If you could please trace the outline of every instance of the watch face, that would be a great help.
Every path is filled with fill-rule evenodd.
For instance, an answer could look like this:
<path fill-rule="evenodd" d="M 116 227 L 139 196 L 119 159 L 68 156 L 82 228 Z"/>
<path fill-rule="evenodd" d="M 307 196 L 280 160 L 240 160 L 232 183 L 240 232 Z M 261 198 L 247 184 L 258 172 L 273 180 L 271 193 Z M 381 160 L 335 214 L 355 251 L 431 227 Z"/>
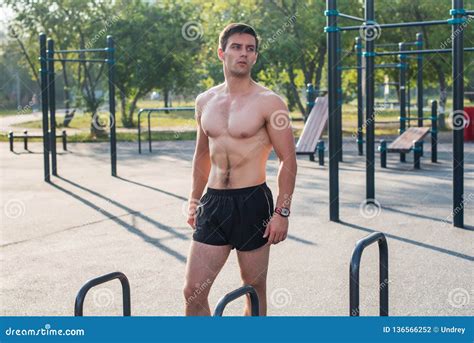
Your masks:
<path fill-rule="evenodd" d="M 284 216 L 288 216 L 290 213 L 289 209 L 286 208 L 282 208 L 281 210 L 281 214 Z"/>

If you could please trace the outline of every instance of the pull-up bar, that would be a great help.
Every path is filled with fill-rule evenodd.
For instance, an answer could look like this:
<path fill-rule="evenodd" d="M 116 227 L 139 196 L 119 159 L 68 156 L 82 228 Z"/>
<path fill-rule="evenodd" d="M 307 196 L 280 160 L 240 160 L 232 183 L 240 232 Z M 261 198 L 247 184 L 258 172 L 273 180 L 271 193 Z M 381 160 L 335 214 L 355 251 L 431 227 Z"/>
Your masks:
<path fill-rule="evenodd" d="M 111 50 L 111 48 L 98 48 L 94 49 L 85 49 L 67 50 L 55 50 L 54 53 L 76 53 L 95 52 L 107 52 Z"/>
<path fill-rule="evenodd" d="M 107 59 L 56 59 L 48 58 L 47 61 L 69 62 L 83 62 L 102 63 L 112 63 L 114 62 Z"/>
<path fill-rule="evenodd" d="M 376 56 L 400 55 L 428 54 L 439 53 L 452 53 L 452 49 L 429 49 L 427 50 L 416 50 L 398 51 L 376 52 L 375 51 Z M 464 48 L 464 52 L 467 52 L 474 51 L 474 47 L 467 47 L 469 48 Z M 365 56 L 365 53 L 362 54 Z"/>
<path fill-rule="evenodd" d="M 338 29 L 341 31 L 353 31 L 360 30 L 362 26 L 362 28 L 369 28 L 374 27 L 378 29 L 389 28 L 413 27 L 418 27 L 438 25 L 442 25 L 451 24 L 451 19 L 446 20 L 437 20 L 422 22 L 411 22 L 397 23 L 383 24 L 379 24 L 374 21 L 368 21 L 362 25 L 358 26 L 353 26 L 339 27 Z M 466 20 L 462 20 L 458 23 L 464 22 Z"/>

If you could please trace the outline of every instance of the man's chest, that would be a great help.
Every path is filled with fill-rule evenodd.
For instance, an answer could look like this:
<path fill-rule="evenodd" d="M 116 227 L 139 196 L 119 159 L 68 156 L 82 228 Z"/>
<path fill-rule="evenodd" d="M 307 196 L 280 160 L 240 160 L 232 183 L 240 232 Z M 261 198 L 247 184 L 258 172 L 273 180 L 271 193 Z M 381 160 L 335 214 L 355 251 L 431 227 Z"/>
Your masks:
<path fill-rule="evenodd" d="M 234 138 L 248 138 L 257 134 L 260 129 L 266 124 L 263 115 L 262 110 L 257 102 L 253 100 L 245 101 L 231 101 L 218 99 L 209 101 L 202 111 L 201 123 L 204 131 L 209 137 L 214 138 L 224 135 L 229 135 Z"/>

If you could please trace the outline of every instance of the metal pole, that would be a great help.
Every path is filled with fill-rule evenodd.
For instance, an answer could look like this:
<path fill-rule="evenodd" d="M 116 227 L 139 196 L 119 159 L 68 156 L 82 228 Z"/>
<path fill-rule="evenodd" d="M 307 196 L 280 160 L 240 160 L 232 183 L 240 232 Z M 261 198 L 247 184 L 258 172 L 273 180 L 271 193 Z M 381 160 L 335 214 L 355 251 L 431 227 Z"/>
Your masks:
<path fill-rule="evenodd" d="M 343 101 L 342 84 L 342 73 L 341 68 L 336 68 L 337 76 L 337 135 L 338 143 L 339 161 L 342 162 L 343 160 L 343 148 L 342 115 L 342 105 Z M 336 33 L 336 43 L 337 47 L 336 52 L 336 66 L 339 67 L 341 64 L 342 59 L 341 58 L 341 51 L 342 47 L 341 42 L 341 34 L 338 30 Z"/>
<path fill-rule="evenodd" d="M 366 68 L 366 150 L 366 200 L 372 202 L 375 198 L 375 157 L 374 138 L 375 124 L 374 101 L 374 63 L 375 56 L 373 39 L 367 39 L 365 44 Z M 374 0 L 365 0 L 365 16 L 366 22 L 374 22 L 375 17 Z"/>
<path fill-rule="evenodd" d="M 53 39 L 48 39 L 47 42 L 48 51 L 47 49 L 48 63 L 48 73 L 49 95 L 50 129 L 50 146 L 51 152 L 52 174 L 57 177 L 57 165 L 56 142 L 56 135 L 55 98 L 55 76 L 54 61 L 52 60 L 54 57 L 54 43 Z"/>
<path fill-rule="evenodd" d="M 357 120 L 358 124 L 357 135 L 358 155 L 361 156 L 363 155 L 363 106 L 362 81 L 362 40 L 360 36 L 355 39 L 356 43 L 355 47 L 357 55 L 357 67 L 359 67 L 357 70 Z"/>
<path fill-rule="evenodd" d="M 115 71 L 114 48 L 114 44 L 113 37 L 109 35 L 107 38 L 107 53 L 109 93 L 109 111 L 110 119 L 109 117 L 110 125 L 110 142 L 111 164 L 111 172 L 112 176 L 117 176 L 117 161 L 116 138 L 116 129 L 115 106 Z"/>
<path fill-rule="evenodd" d="M 337 126 L 337 114 L 338 108 L 337 101 L 338 101 L 337 92 L 337 16 L 327 16 L 327 27 L 328 67 L 328 94 L 329 130 L 329 195 L 330 221 L 339 221 L 339 166 Z M 327 10 L 335 12 L 337 9 L 337 0 L 327 0 Z"/>
<path fill-rule="evenodd" d="M 46 42 L 46 34 L 42 33 L 39 35 L 40 47 L 40 68 L 41 90 L 42 112 L 43 145 L 44 178 L 44 181 L 50 182 L 50 176 L 49 153 L 49 137 L 48 108 L 48 88 L 47 65 Z"/>
<path fill-rule="evenodd" d="M 464 120 L 459 120 L 459 114 L 463 115 L 464 103 L 463 105 L 464 85 L 463 71 L 464 65 L 463 53 L 464 45 L 464 34 L 461 22 L 462 14 L 453 14 L 453 19 L 457 20 L 452 26 L 452 53 L 453 65 L 452 69 L 453 87 L 453 155 L 453 225 L 460 228 L 464 228 L 464 205 L 463 201 L 464 185 L 464 153 L 463 149 L 464 141 Z M 463 0 L 452 0 L 452 10 L 463 10 Z"/>
<path fill-rule="evenodd" d="M 304 122 L 306 122 L 309 116 L 311 111 L 314 106 L 315 98 L 316 96 L 314 86 L 310 83 L 308 83 L 307 86 L 306 90 L 307 102 L 306 115 L 304 119 Z"/>
<path fill-rule="evenodd" d="M 438 120 L 437 115 L 437 102 L 435 99 L 431 104 L 431 117 L 432 121 L 431 136 L 431 159 L 433 163 L 437 163 L 437 134 L 438 130 L 437 123 Z"/>
<path fill-rule="evenodd" d="M 401 135 L 405 132 L 406 126 L 406 70 L 407 60 L 406 55 L 400 54 L 399 56 L 401 65 L 399 70 L 400 96 L 400 130 L 399 134 Z M 400 162 L 406 162 L 406 153 L 400 153 Z M 405 47 L 403 43 L 399 43 L 399 51 L 403 51 Z"/>
<path fill-rule="evenodd" d="M 147 116 L 148 136 L 149 152 L 152 152 L 152 148 L 151 141 L 152 140 L 151 133 L 151 111 L 149 111 Z"/>
<path fill-rule="evenodd" d="M 423 120 L 420 118 L 423 118 L 423 55 L 419 54 L 417 57 L 417 96 L 418 118 L 418 127 L 423 127 Z M 418 49 L 423 49 L 423 34 L 418 32 L 416 38 L 418 45 Z"/>

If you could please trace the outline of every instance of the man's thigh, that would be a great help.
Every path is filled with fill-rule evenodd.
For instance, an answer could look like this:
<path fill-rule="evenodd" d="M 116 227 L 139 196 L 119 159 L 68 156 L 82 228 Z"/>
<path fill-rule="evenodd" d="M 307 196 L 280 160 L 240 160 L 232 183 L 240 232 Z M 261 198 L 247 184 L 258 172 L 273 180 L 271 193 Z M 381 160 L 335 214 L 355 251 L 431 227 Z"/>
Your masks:
<path fill-rule="evenodd" d="M 251 251 L 237 251 L 238 260 L 240 268 L 242 280 L 247 284 L 254 285 L 260 285 L 265 284 L 267 275 L 269 260 L 270 245 L 267 244 L 259 248 Z"/>
<path fill-rule="evenodd" d="M 209 288 L 212 284 L 225 263 L 231 250 L 231 246 L 229 245 L 218 246 L 210 245 L 194 241 L 192 241 L 190 251 L 188 256 L 186 272 L 186 282 L 189 287 L 204 288 L 208 291 L 204 292 L 209 293 Z"/>

